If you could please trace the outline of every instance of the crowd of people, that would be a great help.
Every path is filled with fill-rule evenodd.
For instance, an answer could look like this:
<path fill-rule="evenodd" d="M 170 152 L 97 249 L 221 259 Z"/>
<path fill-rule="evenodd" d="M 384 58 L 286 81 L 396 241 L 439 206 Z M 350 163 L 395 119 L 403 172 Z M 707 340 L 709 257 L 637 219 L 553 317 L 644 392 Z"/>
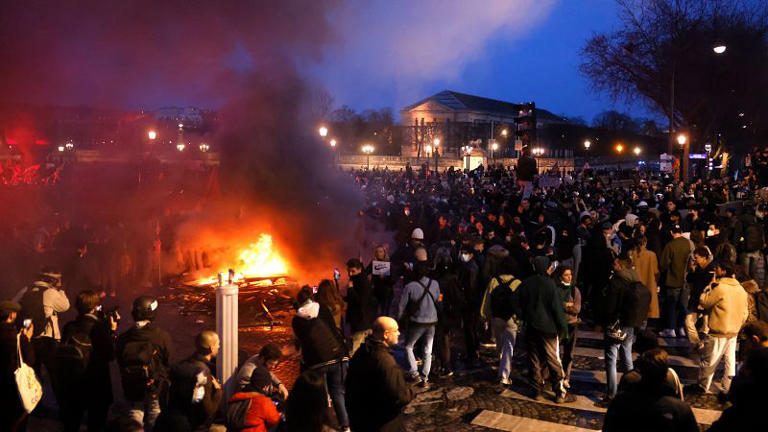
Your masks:
<path fill-rule="evenodd" d="M 683 183 L 639 171 L 632 182 L 612 182 L 609 174 L 586 171 L 566 177 L 559 186 L 542 188 L 534 182 L 535 159 L 524 154 L 517 168 L 495 167 L 437 172 L 421 169 L 353 171 L 351 175 L 368 197 L 363 217 L 393 234 L 394 245 L 375 245 L 367 265 L 360 256 L 346 261 L 346 278 L 337 277 L 301 288 L 296 297 L 292 326 L 300 356 L 300 374 L 292 385 L 283 384 L 273 373 L 283 354 L 278 346 L 269 343 L 240 367 L 225 412 L 219 410 L 226 391 L 210 371 L 221 342 L 213 331 L 199 333 L 191 357 L 170 365 L 171 337 L 154 323 L 159 302 L 152 297 L 137 297 L 131 312 L 134 324 L 118 335 L 119 313 L 102 309 L 100 295 L 86 289 L 73 298 L 79 318 L 59 328 L 58 315 L 70 307 L 59 270 L 50 267 L 11 301 L 2 302 L 2 374 L 4 397 L 15 409 L 2 411 L 3 422 L 22 430 L 27 414 L 17 395 L 13 374 L 21 361 L 50 376 L 66 430 L 77 430 L 86 411 L 89 430 L 104 430 L 112 400 L 108 363 L 116 359 L 128 410 L 119 418 L 121 430 L 206 430 L 215 419 L 234 430 L 319 431 L 331 424 L 343 431 L 403 431 L 403 409 L 418 392 L 461 372 L 494 368 L 498 387 L 525 386 L 534 400 L 573 404 L 578 388 L 571 375 L 579 329 L 602 332 L 607 383 L 599 405 L 607 408 L 603 430 L 699 430 L 686 394 L 715 393 L 728 405 L 722 416 L 709 430 L 747 430 L 762 421 L 758 407 L 765 402 L 768 371 L 768 298 L 765 256 L 768 210 L 759 186 L 768 185 L 767 172 L 748 170 L 735 180 L 727 177 Z M 697 382 L 683 387 L 659 338 L 686 340 L 687 355 L 700 365 Z M 718 383 L 713 382 L 720 363 L 725 365 Z"/>

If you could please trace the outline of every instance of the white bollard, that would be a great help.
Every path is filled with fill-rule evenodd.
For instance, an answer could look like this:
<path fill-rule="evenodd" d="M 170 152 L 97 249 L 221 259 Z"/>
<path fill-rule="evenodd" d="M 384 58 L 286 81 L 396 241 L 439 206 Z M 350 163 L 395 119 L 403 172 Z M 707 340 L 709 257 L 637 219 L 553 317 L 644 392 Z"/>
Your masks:
<path fill-rule="evenodd" d="M 216 290 L 216 327 L 221 343 L 221 348 L 216 360 L 217 368 L 217 376 L 224 389 L 225 402 L 232 395 L 234 390 L 233 375 L 238 365 L 238 296 L 239 288 L 230 278 L 228 283 L 221 283 Z"/>

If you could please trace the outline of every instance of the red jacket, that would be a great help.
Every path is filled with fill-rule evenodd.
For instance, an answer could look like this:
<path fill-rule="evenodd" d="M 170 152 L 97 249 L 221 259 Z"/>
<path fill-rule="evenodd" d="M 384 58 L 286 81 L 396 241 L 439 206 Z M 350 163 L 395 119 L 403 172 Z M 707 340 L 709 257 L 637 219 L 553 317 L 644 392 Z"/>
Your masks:
<path fill-rule="evenodd" d="M 276 426 L 280 420 L 280 415 L 277 409 L 269 397 L 257 392 L 237 392 L 229 399 L 230 403 L 242 400 L 251 399 L 251 404 L 246 415 L 247 428 L 241 429 L 241 432 L 267 432 L 268 428 Z"/>

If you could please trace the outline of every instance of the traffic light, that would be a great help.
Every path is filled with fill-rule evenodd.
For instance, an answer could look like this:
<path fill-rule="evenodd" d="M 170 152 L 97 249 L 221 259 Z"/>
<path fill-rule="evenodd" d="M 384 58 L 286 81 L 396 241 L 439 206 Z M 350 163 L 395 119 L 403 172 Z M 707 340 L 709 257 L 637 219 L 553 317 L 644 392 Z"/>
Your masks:
<path fill-rule="evenodd" d="M 521 140 L 523 147 L 528 147 L 536 143 L 536 110 L 534 102 L 524 104 L 520 105 L 518 115 L 515 119 L 516 130 L 515 135 L 517 139 Z"/>

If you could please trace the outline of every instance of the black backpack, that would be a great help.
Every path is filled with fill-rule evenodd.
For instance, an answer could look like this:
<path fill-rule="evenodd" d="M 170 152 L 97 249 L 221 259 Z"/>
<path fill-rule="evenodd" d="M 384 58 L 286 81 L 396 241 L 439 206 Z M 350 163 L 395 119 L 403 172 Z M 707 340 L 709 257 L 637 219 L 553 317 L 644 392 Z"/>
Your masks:
<path fill-rule="evenodd" d="M 754 252 L 759 250 L 764 247 L 764 233 L 762 225 L 755 223 L 750 223 L 746 228 L 743 235 L 744 239 L 744 250 L 747 252 Z"/>
<path fill-rule="evenodd" d="M 490 294 L 491 312 L 493 317 L 502 319 L 506 321 L 517 314 L 519 310 L 519 295 L 517 290 L 511 290 L 511 285 L 516 279 L 512 278 L 506 282 L 502 282 L 498 278 L 499 284 Z"/>
<path fill-rule="evenodd" d="M 92 329 L 92 325 L 84 325 L 80 323 L 73 323 L 70 328 L 75 328 L 75 330 L 67 334 L 66 338 L 62 340 L 56 351 L 56 359 L 58 368 L 63 371 L 62 378 L 66 378 L 76 379 L 82 377 L 88 367 L 93 349 L 92 342 L 90 334 Z"/>
<path fill-rule="evenodd" d="M 23 321 L 29 319 L 31 320 L 34 327 L 34 331 L 33 336 L 38 336 L 44 332 L 48 319 L 45 315 L 43 301 L 43 297 L 44 289 L 32 289 L 30 288 L 23 296 L 20 302 L 21 304 L 21 312 L 18 316 L 18 322 L 20 327 L 23 326 Z"/>
<path fill-rule="evenodd" d="M 251 426 L 249 424 L 246 420 L 249 409 L 250 410 L 252 399 L 248 398 L 246 399 L 241 399 L 234 401 L 229 401 L 228 404 L 226 414 L 226 424 L 227 430 L 239 431 Z"/>
<path fill-rule="evenodd" d="M 159 364 L 158 349 L 150 340 L 133 340 L 126 343 L 121 353 L 120 364 L 121 379 L 126 399 L 130 401 L 139 401 L 144 400 L 145 396 L 151 391 L 157 388 L 160 368 Z"/>
<path fill-rule="evenodd" d="M 768 291 L 762 290 L 755 293 L 754 294 L 755 313 L 756 313 L 758 319 L 764 322 L 768 323 Z"/>

